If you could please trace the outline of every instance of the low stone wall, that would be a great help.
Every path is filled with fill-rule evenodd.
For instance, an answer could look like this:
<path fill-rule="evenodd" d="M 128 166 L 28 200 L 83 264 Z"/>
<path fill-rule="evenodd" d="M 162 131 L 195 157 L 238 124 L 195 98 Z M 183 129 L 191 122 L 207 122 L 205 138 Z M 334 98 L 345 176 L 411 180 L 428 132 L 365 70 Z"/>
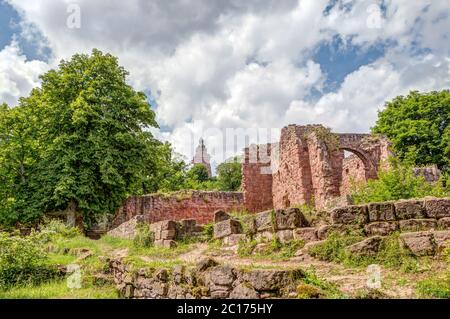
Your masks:
<path fill-rule="evenodd" d="M 301 270 L 244 270 L 225 265 L 220 265 L 212 259 L 201 260 L 194 268 L 179 265 L 169 269 L 149 269 L 143 268 L 134 270 L 120 260 L 112 260 L 109 264 L 117 288 L 122 297 L 133 299 L 222 299 L 228 298 L 233 299 L 255 299 L 296 297 L 296 282 L 305 276 Z"/>
<path fill-rule="evenodd" d="M 166 247 L 172 247 L 176 246 L 176 241 L 184 238 L 185 237 L 193 237 L 201 235 L 203 230 L 203 226 L 197 225 L 196 219 L 186 219 L 179 221 L 167 220 L 154 223 L 149 223 L 148 217 L 143 215 L 137 215 L 112 230 L 108 231 L 108 235 L 115 237 L 127 239 L 134 239 L 137 233 L 138 224 L 142 223 L 149 224 L 149 230 L 153 233 L 155 246 Z"/>
<path fill-rule="evenodd" d="M 292 240 L 302 240 L 306 243 L 322 241 L 326 239 L 331 232 L 346 233 L 350 231 L 356 231 L 370 238 L 359 246 L 352 247 L 356 251 L 359 247 L 361 251 L 380 242 L 381 238 L 395 232 L 400 232 L 400 239 L 404 247 L 409 249 L 411 253 L 418 256 L 427 255 L 434 255 L 450 245 L 450 199 L 442 198 L 426 198 L 419 200 L 415 199 L 375 203 L 364 205 L 352 205 L 333 209 L 321 224 L 314 227 L 308 223 L 299 209 L 295 208 L 272 210 L 248 216 L 244 220 L 240 221 L 222 215 L 220 220 L 216 220 L 214 227 L 214 235 L 216 239 L 221 239 L 225 245 L 234 246 L 241 240 L 255 238 L 259 241 L 265 241 L 272 240 L 275 235 L 282 242 L 288 242 Z"/>
<path fill-rule="evenodd" d="M 195 219 L 198 224 L 204 224 L 212 221 L 214 211 L 219 210 L 231 211 L 232 210 L 245 210 L 243 193 L 237 192 L 194 191 L 181 191 L 170 194 L 154 194 L 142 196 L 131 196 L 117 211 L 111 223 L 109 229 L 115 228 L 137 215 L 143 215 L 146 220 L 151 223 L 166 220 L 172 220 Z"/>

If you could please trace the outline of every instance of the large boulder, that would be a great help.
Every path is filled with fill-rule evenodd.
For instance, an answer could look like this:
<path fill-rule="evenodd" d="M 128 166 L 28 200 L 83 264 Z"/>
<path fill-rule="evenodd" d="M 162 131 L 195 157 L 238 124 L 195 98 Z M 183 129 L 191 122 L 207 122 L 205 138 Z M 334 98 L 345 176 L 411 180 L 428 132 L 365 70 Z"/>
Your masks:
<path fill-rule="evenodd" d="M 437 247 L 438 252 L 439 251 L 441 251 L 448 247 L 450 247 L 450 230 L 443 230 L 441 231 L 434 231 L 433 233 L 433 237 Z"/>
<path fill-rule="evenodd" d="M 396 219 L 395 212 L 394 203 L 390 202 L 385 202 L 381 203 L 370 203 L 368 206 L 368 212 L 369 220 L 370 222 L 385 221 L 395 221 Z"/>
<path fill-rule="evenodd" d="M 434 219 L 409 219 L 407 220 L 400 220 L 399 223 L 400 230 L 403 232 L 410 232 L 435 229 L 437 228 L 437 221 Z"/>
<path fill-rule="evenodd" d="M 254 220 L 255 227 L 257 232 L 266 231 L 273 231 L 274 229 L 274 212 L 273 210 L 269 210 L 256 214 Z"/>
<path fill-rule="evenodd" d="M 259 299 L 259 293 L 252 288 L 247 285 L 243 283 L 241 283 L 236 286 L 231 292 L 229 296 L 232 299 Z"/>
<path fill-rule="evenodd" d="M 274 217 L 275 229 L 278 230 L 293 229 L 299 227 L 306 226 L 306 219 L 298 208 L 290 208 L 283 210 L 277 210 L 274 212 L 275 216 Z"/>
<path fill-rule="evenodd" d="M 333 224 L 364 224 L 368 222 L 368 217 L 367 206 L 363 205 L 351 205 L 353 206 L 348 206 L 334 209 L 331 213 L 331 219 Z"/>
<path fill-rule="evenodd" d="M 438 228 L 442 229 L 446 229 L 450 228 L 450 217 L 445 217 L 438 220 Z"/>
<path fill-rule="evenodd" d="M 236 276 L 233 271 L 233 270 L 234 269 L 229 266 L 225 265 L 219 265 L 212 268 L 211 269 L 211 280 L 214 285 L 223 286 L 231 286 L 231 285 L 236 278 Z"/>
<path fill-rule="evenodd" d="M 428 199 L 428 197 L 425 201 L 425 208 L 427 217 L 432 218 L 437 218 L 437 219 L 445 217 L 450 217 L 450 199 L 446 198 L 434 198 Z"/>
<path fill-rule="evenodd" d="M 357 255 L 371 256 L 376 254 L 378 252 L 382 238 L 381 236 L 374 236 L 363 240 L 359 242 L 349 246 L 346 249 L 349 253 Z"/>
<path fill-rule="evenodd" d="M 231 218 L 231 216 L 224 211 L 222 210 L 218 210 L 214 212 L 214 223 L 215 223 L 221 222 L 227 220 Z"/>
<path fill-rule="evenodd" d="M 242 226 L 239 221 L 238 221 L 234 219 L 228 219 L 215 224 L 214 225 L 214 238 L 219 239 L 223 238 L 232 234 L 237 234 L 242 233 Z"/>
<path fill-rule="evenodd" d="M 287 286 L 295 281 L 295 277 L 302 275 L 300 270 L 294 271 L 296 270 L 254 270 L 256 271 L 246 272 L 244 271 L 242 275 L 242 281 L 249 283 L 256 291 L 272 291 L 281 289 Z"/>
<path fill-rule="evenodd" d="M 400 200 L 402 201 L 395 202 L 395 211 L 397 219 L 417 219 L 424 218 L 426 217 L 425 212 L 424 204 L 423 201 L 417 200 Z"/>
<path fill-rule="evenodd" d="M 298 228 L 294 229 L 293 234 L 294 239 L 299 240 L 303 240 L 305 243 L 318 240 L 317 232 L 316 228 L 312 227 L 306 227 L 302 228 Z"/>
<path fill-rule="evenodd" d="M 364 226 L 365 232 L 369 235 L 373 235 L 386 236 L 398 230 L 398 223 L 396 222 L 373 222 Z"/>
<path fill-rule="evenodd" d="M 406 248 L 411 251 L 414 255 L 419 256 L 433 255 L 435 252 L 435 248 L 433 234 L 430 232 L 411 232 L 405 233 L 400 234 L 400 239 L 404 246 Z"/>

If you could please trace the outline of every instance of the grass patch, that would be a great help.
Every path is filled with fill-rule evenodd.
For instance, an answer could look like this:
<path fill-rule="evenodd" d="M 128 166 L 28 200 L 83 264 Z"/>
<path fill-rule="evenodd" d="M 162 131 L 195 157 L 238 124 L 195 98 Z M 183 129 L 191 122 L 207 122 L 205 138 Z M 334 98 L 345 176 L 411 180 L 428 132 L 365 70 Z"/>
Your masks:
<path fill-rule="evenodd" d="M 313 256 L 322 260 L 342 263 L 347 266 L 354 267 L 364 267 L 373 264 L 380 264 L 392 268 L 397 268 L 405 272 L 416 272 L 420 271 L 420 267 L 418 259 L 408 253 L 401 245 L 398 238 L 399 234 L 395 233 L 383 238 L 378 252 L 372 256 L 360 256 L 349 253 L 345 248 L 348 246 L 365 239 L 363 236 L 355 234 L 347 234 L 343 235 L 338 233 L 331 233 L 327 238 L 324 243 L 313 246 L 309 249 L 309 253 Z"/>
<path fill-rule="evenodd" d="M 79 289 L 69 289 L 65 280 L 60 280 L 58 281 L 53 281 L 40 285 L 19 287 L 15 287 L 6 291 L 0 291 L 0 299 L 115 299 L 119 297 L 116 290 L 112 285 L 108 286 L 83 286 Z"/>
<path fill-rule="evenodd" d="M 423 280 L 418 282 L 416 288 L 417 293 L 419 297 L 424 298 L 431 298 L 450 299 L 450 271 L 448 271 L 444 277 L 436 277 Z"/>

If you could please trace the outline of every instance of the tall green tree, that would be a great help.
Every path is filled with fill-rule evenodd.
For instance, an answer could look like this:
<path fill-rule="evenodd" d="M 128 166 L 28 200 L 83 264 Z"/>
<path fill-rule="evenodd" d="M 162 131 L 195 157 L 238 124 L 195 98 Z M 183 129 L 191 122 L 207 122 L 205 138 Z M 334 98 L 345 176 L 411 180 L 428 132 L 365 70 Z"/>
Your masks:
<path fill-rule="evenodd" d="M 30 96 L 21 100 L 14 116 L 6 116 L 11 121 L 27 123 L 27 128 L 22 128 L 19 123 L 14 130 L 14 142 L 8 141 L 8 147 L 13 148 L 14 159 L 8 161 L 14 164 L 14 168 L 6 170 L 17 172 L 9 175 L 21 182 L 14 210 L 20 214 L 19 219 L 26 220 L 30 216 L 35 217 L 43 212 L 62 210 L 82 212 L 87 221 L 98 214 L 112 213 L 130 193 L 145 185 L 158 163 L 152 160 L 152 155 L 158 154 L 163 145 L 154 139 L 148 128 L 157 127 L 154 114 L 143 93 L 135 91 L 126 81 L 128 73 L 118 62 L 114 56 L 93 50 L 91 55 L 79 54 L 75 55 L 68 61 L 62 61 L 57 70 L 52 70 L 41 76 L 42 85 L 31 92 Z M 20 154 L 20 133 L 25 130 L 25 145 L 31 149 L 26 160 Z M 32 116 L 31 120 L 27 122 L 27 116 Z M 20 172 L 23 163 L 24 173 Z M 7 114 L 11 111 L 1 111 Z"/>
<path fill-rule="evenodd" d="M 217 179 L 217 183 L 220 190 L 225 191 L 237 191 L 240 189 L 241 183 L 242 178 L 241 167 L 242 166 L 240 162 L 239 157 L 235 157 L 230 160 L 228 160 L 218 165 L 216 170 L 218 175 Z"/>
<path fill-rule="evenodd" d="M 448 171 L 450 166 L 450 93 L 447 89 L 439 92 L 435 91 L 427 93 L 420 93 L 416 91 L 412 91 L 406 96 L 398 96 L 391 101 L 386 103 L 385 109 L 378 114 L 378 120 L 372 130 L 375 133 L 381 133 L 386 135 L 392 142 L 396 155 L 407 163 L 418 165 L 436 164 L 441 169 Z"/>

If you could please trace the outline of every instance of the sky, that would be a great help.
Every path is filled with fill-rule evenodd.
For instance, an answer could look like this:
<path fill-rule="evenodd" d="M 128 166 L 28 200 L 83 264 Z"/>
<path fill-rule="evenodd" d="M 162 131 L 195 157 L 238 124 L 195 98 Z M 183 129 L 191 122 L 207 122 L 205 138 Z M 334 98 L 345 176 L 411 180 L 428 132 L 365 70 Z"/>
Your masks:
<path fill-rule="evenodd" d="M 57 66 L 61 59 L 69 59 L 74 53 L 89 53 L 94 48 L 114 54 L 130 73 L 128 81 L 135 89 L 145 92 L 156 114 L 160 128 L 152 131 L 158 139 L 170 141 L 177 152 L 189 159 L 193 154 L 199 138 L 203 137 L 213 160 L 213 166 L 230 156 L 240 153 L 246 143 L 277 141 L 280 128 L 289 124 L 322 124 L 337 132 L 369 132 L 386 102 L 399 95 L 405 95 L 411 90 L 428 91 L 450 89 L 450 1 L 434 0 L 385 0 L 381 1 L 319 0 L 237 0 L 221 1 L 199 0 L 95 0 L 0 0 L 0 103 L 5 102 L 14 107 L 21 96 L 26 96 L 32 88 L 39 85 L 39 75 Z"/>

